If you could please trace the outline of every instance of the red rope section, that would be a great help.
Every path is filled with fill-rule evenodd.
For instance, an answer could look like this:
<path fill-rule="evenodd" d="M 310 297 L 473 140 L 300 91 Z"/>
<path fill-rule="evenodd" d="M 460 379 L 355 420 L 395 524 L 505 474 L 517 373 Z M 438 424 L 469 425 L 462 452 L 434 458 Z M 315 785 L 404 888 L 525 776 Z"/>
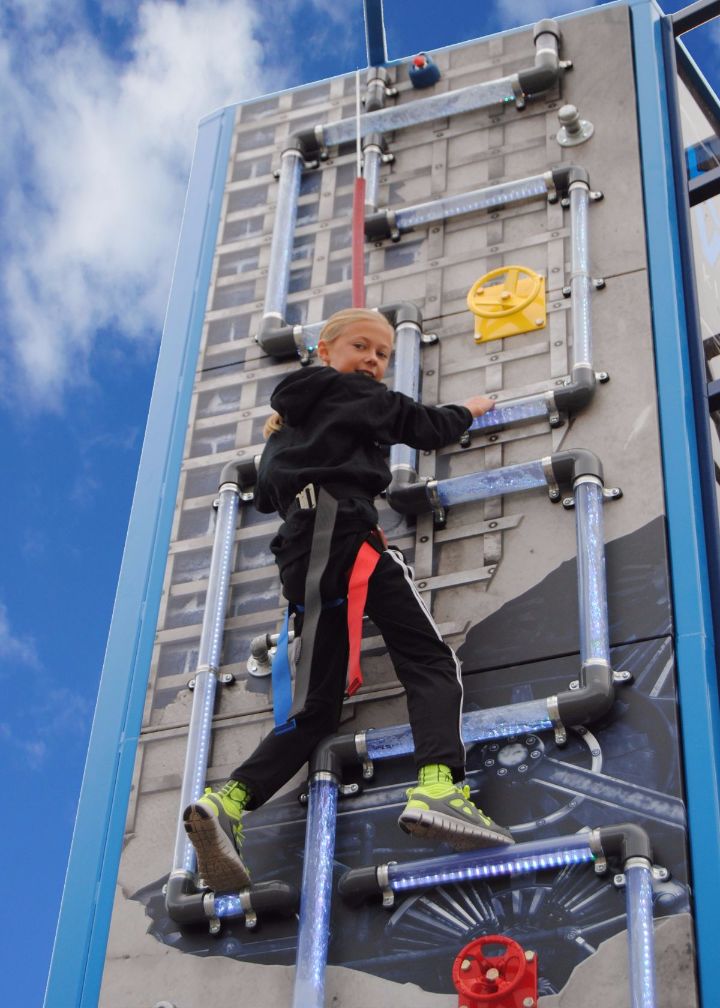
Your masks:
<path fill-rule="evenodd" d="M 365 238 L 364 234 L 365 212 L 365 179 L 359 175 L 355 180 L 353 195 L 352 222 L 352 307 L 366 308 L 365 295 Z"/>

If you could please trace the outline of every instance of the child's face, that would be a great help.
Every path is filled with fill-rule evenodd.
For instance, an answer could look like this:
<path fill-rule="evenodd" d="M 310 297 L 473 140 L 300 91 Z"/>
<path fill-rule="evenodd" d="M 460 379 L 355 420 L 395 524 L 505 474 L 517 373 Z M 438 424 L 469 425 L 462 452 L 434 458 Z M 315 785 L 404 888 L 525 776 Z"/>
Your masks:
<path fill-rule="evenodd" d="M 392 334 L 385 322 L 379 321 L 359 321 L 348 324 L 338 336 L 330 342 L 321 339 L 318 344 L 318 356 L 325 363 L 342 373 L 364 373 L 379 382 L 384 377 L 393 348 Z"/>

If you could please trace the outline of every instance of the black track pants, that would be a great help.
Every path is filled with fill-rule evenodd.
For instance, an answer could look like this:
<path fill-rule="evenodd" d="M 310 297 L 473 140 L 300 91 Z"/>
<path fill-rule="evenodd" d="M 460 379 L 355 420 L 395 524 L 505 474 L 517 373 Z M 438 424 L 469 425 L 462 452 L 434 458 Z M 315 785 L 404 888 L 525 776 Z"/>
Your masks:
<path fill-rule="evenodd" d="M 439 762 L 450 767 L 456 780 L 463 778 L 465 756 L 460 734 L 462 688 L 459 663 L 453 651 L 442 639 L 412 580 L 412 573 L 399 550 L 391 547 L 383 552 L 368 585 L 366 612 L 382 634 L 399 680 L 405 689 L 414 742 L 416 767 Z M 265 802 L 302 767 L 320 741 L 338 730 L 345 687 L 348 657 L 347 602 L 322 611 L 317 630 L 308 696 L 305 708 L 296 718 L 296 728 L 277 735 L 273 732 L 262 741 L 255 751 L 231 776 L 245 784 L 252 793 L 251 809 Z"/>

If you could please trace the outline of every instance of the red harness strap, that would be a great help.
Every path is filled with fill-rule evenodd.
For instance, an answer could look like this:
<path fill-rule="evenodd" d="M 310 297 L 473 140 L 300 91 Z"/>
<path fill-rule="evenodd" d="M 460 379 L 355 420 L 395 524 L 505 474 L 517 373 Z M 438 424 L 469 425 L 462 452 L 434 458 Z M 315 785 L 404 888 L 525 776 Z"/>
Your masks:
<path fill-rule="evenodd" d="M 348 696 L 352 696 L 362 684 L 363 680 L 360 662 L 360 655 L 362 632 L 362 623 L 368 588 L 368 583 L 380 558 L 380 553 L 367 541 L 360 546 L 351 571 L 348 588 L 348 607 L 347 611 L 348 625 L 349 653 L 346 692 Z"/>

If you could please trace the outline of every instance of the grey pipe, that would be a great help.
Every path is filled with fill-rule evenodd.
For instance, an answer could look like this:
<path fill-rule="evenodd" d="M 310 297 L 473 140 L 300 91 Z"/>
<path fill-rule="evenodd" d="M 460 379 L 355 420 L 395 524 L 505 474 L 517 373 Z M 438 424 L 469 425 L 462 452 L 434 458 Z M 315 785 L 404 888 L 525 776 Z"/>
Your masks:
<path fill-rule="evenodd" d="M 420 351 L 421 333 L 419 325 L 413 321 L 401 321 L 396 328 L 394 372 L 394 390 L 404 394 L 417 402 L 419 398 Z M 393 482 L 413 482 L 417 480 L 417 450 L 403 444 L 393 444 L 390 453 L 390 468 Z"/>
<path fill-rule="evenodd" d="M 264 320 L 273 320 L 278 327 L 284 324 L 287 301 L 290 267 L 297 212 L 297 204 L 303 167 L 303 155 L 301 150 L 291 147 L 282 154 L 276 207 L 264 306 Z"/>
<path fill-rule="evenodd" d="M 205 607 L 201 632 L 185 763 L 183 774 L 172 871 L 193 872 L 195 865 L 195 853 L 186 836 L 182 814 L 186 806 L 202 794 L 207 771 L 215 697 L 218 679 L 224 622 L 227 603 L 240 489 L 238 483 L 226 482 L 220 487 L 215 532 Z"/>

